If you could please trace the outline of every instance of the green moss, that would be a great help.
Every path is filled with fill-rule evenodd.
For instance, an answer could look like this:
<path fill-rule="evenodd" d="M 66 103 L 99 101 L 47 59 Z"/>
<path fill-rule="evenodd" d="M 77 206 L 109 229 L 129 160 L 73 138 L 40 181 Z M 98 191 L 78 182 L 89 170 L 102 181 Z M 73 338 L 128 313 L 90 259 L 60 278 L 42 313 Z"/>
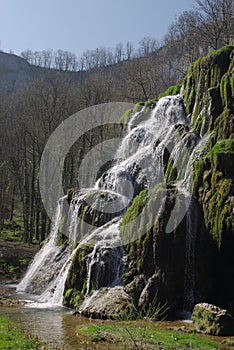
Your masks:
<path fill-rule="evenodd" d="M 133 109 L 130 109 L 128 110 L 121 116 L 120 121 L 123 125 L 123 129 L 125 130 L 130 119 L 133 115 Z"/>
<path fill-rule="evenodd" d="M 227 177 L 232 178 L 233 176 L 234 162 L 234 139 L 226 139 L 228 140 L 223 140 L 216 143 L 214 147 L 212 149 L 211 156 L 211 160 L 213 164 L 215 172 L 216 171 L 222 171 L 224 176 Z"/>
<path fill-rule="evenodd" d="M 199 135 L 201 131 L 203 121 L 202 117 L 198 118 L 197 118 L 195 122 L 194 127 L 195 132 Z"/>
<path fill-rule="evenodd" d="M 194 180 L 194 185 L 193 192 L 203 206 L 204 217 L 206 228 L 210 232 L 218 247 L 221 247 L 224 237 L 231 232 L 233 227 L 232 209 L 232 197 L 234 193 L 233 184 L 234 152 L 234 139 L 228 139 L 217 142 L 206 155 L 195 163 Z"/>
<path fill-rule="evenodd" d="M 151 99 L 145 102 L 145 104 L 146 108 L 150 108 L 154 107 L 158 100 L 158 98 L 154 98 L 152 99 Z"/>
<path fill-rule="evenodd" d="M 221 80 L 220 87 L 221 96 L 222 100 L 223 106 L 232 112 L 233 112 L 234 104 L 234 75 L 230 72 L 228 72 L 224 74 Z"/>
<path fill-rule="evenodd" d="M 212 335 L 232 335 L 234 330 L 234 322 L 231 316 L 227 314 L 222 314 L 222 310 L 213 305 L 205 304 L 197 304 L 194 309 L 193 313 L 192 318 L 195 328 L 197 331 Z"/>
<path fill-rule="evenodd" d="M 72 188 L 70 189 L 68 189 L 67 192 L 67 199 L 69 205 L 76 192 L 76 189 Z"/>
<path fill-rule="evenodd" d="M 179 94 L 182 86 L 182 84 L 177 84 L 179 85 L 175 85 L 170 87 L 164 92 L 159 95 L 159 99 L 160 98 L 171 95 L 175 95 Z"/>
<path fill-rule="evenodd" d="M 78 309 L 81 304 L 83 300 L 83 295 L 82 291 L 78 291 L 78 290 L 74 288 L 69 288 L 71 289 L 66 290 L 64 297 L 64 304 L 65 306 L 73 308 Z"/>
<path fill-rule="evenodd" d="M 70 307 L 78 307 L 86 291 L 87 277 L 87 265 L 86 261 L 87 257 L 92 251 L 93 247 L 89 245 L 87 246 L 83 245 L 78 248 L 72 262 L 65 285 L 64 296 L 64 305 Z"/>
<path fill-rule="evenodd" d="M 211 118 L 215 119 L 222 113 L 225 108 L 232 112 L 231 108 L 233 108 L 233 75 L 231 71 L 231 67 L 233 64 L 233 45 L 228 45 L 218 50 L 211 52 L 207 56 L 200 58 L 189 67 L 188 72 L 184 80 L 182 88 L 183 94 L 185 100 L 186 110 L 187 113 L 192 115 L 196 132 L 200 132 L 203 119 L 205 115 L 211 113 Z M 223 110 L 216 97 L 212 100 L 209 94 L 209 89 L 214 88 L 219 89 L 220 85 L 221 95 L 223 103 Z M 211 121 L 209 131 L 213 130 L 214 126 L 214 120 Z M 213 103 L 213 110 L 209 112 L 210 103 Z M 200 120 L 197 120 L 198 116 Z"/>
<path fill-rule="evenodd" d="M 122 221 L 121 225 L 123 228 L 125 224 L 130 222 L 136 219 L 136 218 L 142 211 L 146 203 L 148 196 L 148 191 L 146 190 L 142 190 L 139 195 L 137 195 L 134 199 L 132 204 L 127 210 Z"/>
<path fill-rule="evenodd" d="M 120 121 L 123 125 L 123 129 L 125 130 L 127 126 L 129 121 L 133 116 L 136 113 L 142 109 L 142 106 L 144 106 L 144 102 L 137 102 L 133 108 L 128 110 L 120 117 Z"/>
<path fill-rule="evenodd" d="M 170 157 L 168 162 L 165 174 L 166 183 L 169 183 L 175 181 L 177 177 L 177 169 L 175 165 L 174 167 L 174 162 L 172 158 L 173 157 Z"/>

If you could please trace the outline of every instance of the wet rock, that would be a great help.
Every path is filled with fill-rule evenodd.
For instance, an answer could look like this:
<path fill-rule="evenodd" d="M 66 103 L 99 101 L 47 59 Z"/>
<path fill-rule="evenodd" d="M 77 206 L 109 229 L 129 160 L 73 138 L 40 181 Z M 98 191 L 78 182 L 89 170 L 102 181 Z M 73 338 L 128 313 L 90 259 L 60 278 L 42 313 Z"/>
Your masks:
<path fill-rule="evenodd" d="M 149 307 L 149 303 L 153 300 L 157 294 L 159 283 L 160 272 L 158 272 L 148 279 L 147 283 L 142 292 L 139 299 L 139 303 L 138 304 L 139 308 L 147 309 Z"/>
<path fill-rule="evenodd" d="M 214 305 L 206 303 L 200 303 L 195 305 L 192 316 L 192 319 L 195 327 L 198 332 L 201 332 L 206 334 L 222 336 L 230 335 L 234 335 L 234 319 L 228 311 L 220 308 Z"/>
<path fill-rule="evenodd" d="M 0 306 L 12 306 L 25 305 L 26 303 L 26 302 L 21 300 L 11 299 L 3 297 L 0 297 Z"/>
<path fill-rule="evenodd" d="M 146 279 L 144 275 L 142 273 L 141 275 L 135 276 L 132 282 L 131 282 L 124 287 L 124 291 L 128 293 L 133 299 L 135 304 L 137 305 L 138 301 L 143 290 L 146 284 Z"/>

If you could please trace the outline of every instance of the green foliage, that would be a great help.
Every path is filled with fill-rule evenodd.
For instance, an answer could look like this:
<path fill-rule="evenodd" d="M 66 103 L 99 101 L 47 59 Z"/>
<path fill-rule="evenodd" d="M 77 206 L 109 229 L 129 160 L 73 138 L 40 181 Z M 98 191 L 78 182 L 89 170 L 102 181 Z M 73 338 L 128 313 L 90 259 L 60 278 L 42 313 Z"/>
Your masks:
<path fill-rule="evenodd" d="M 71 307 L 77 309 L 78 309 L 81 304 L 83 300 L 83 295 L 82 291 L 79 291 L 74 288 L 75 289 L 71 288 L 67 290 L 66 291 L 64 297 L 64 305 L 68 306 L 66 307 Z"/>
<path fill-rule="evenodd" d="M 87 246 L 83 245 L 77 249 L 77 251 L 73 259 L 72 264 L 69 270 L 68 276 L 65 284 L 64 297 L 64 305 L 70 307 L 78 308 L 86 291 L 87 277 L 87 268 L 86 259 L 87 255 L 91 252 L 93 248 L 89 245 Z"/>
<path fill-rule="evenodd" d="M 139 195 L 137 195 L 134 199 L 132 204 L 127 210 L 122 221 L 121 226 L 123 226 L 127 223 L 131 222 L 131 221 L 135 220 L 142 211 L 146 203 L 148 196 L 148 190 L 142 190 Z"/>
<path fill-rule="evenodd" d="M 128 110 L 121 116 L 120 121 L 123 125 L 123 129 L 125 130 L 127 126 L 129 121 L 134 114 L 141 110 L 142 106 L 144 106 L 144 102 L 137 102 L 133 108 Z"/>
<path fill-rule="evenodd" d="M 4 316 L 0 315 L 0 349 L 3 350 L 12 350 L 10 349 L 25 350 L 40 349 L 44 348 L 42 344 L 43 343 L 40 343 L 36 337 L 29 335 L 31 334 L 19 332 L 16 327 L 10 323 L 10 321 Z"/>
<path fill-rule="evenodd" d="M 156 321 L 157 320 L 164 320 L 167 316 L 167 314 L 170 308 L 169 307 L 167 304 L 167 302 L 163 303 L 162 302 L 158 300 L 158 294 L 157 291 L 153 299 L 149 304 L 147 307 L 142 307 L 139 311 L 140 318 L 142 318 L 144 317 L 148 319 Z"/>
<path fill-rule="evenodd" d="M 2 228 L 0 234 L 0 240 L 16 242 L 21 242 L 23 239 L 23 220 L 22 216 L 15 216 L 14 220 L 11 221 L 5 220 Z"/>
<path fill-rule="evenodd" d="M 157 350 L 161 349 L 170 350 L 187 350 L 191 349 L 202 350 L 209 350 L 218 349 L 219 345 L 213 341 L 203 338 L 192 332 L 192 330 L 184 328 L 184 329 L 173 330 L 169 331 L 162 328 L 160 324 L 147 321 L 135 321 L 131 322 L 127 321 L 125 322 L 115 322 L 89 323 L 81 324 L 76 327 L 76 332 L 81 338 L 85 338 L 87 342 L 98 343 L 104 347 L 108 346 L 109 343 L 118 348 L 143 350 L 144 349 L 153 349 Z"/>
<path fill-rule="evenodd" d="M 173 157 L 170 157 L 168 162 L 165 174 L 165 177 L 166 183 L 170 183 L 176 180 L 177 176 L 177 169 L 175 165 L 174 167 L 174 162 L 172 158 Z"/>
<path fill-rule="evenodd" d="M 221 80 L 220 87 L 220 91 L 223 104 L 223 106 L 232 111 L 233 111 L 234 97 L 234 75 L 230 72 L 228 72 L 224 74 Z"/>
<path fill-rule="evenodd" d="M 159 95 L 159 99 L 160 98 L 171 95 L 175 95 L 179 94 L 182 86 L 182 84 L 177 84 L 179 85 L 175 85 L 170 87 L 164 92 Z"/>
<path fill-rule="evenodd" d="M 145 103 L 146 108 L 149 108 L 154 107 L 158 100 L 158 98 L 152 98 L 154 99 L 147 100 Z"/>
<path fill-rule="evenodd" d="M 190 65 L 182 86 L 183 95 L 185 100 L 186 107 L 186 111 L 189 115 L 191 112 L 193 119 L 196 133 L 200 133 L 202 122 L 206 113 L 210 114 L 211 122 L 209 127 L 209 131 L 213 130 L 214 124 L 212 119 L 216 119 L 222 112 L 222 107 L 218 102 L 217 95 L 212 99 L 209 95 L 209 90 L 216 88 L 217 90 L 217 94 L 219 94 L 219 86 L 224 111 L 225 107 L 231 111 L 233 104 L 233 75 L 231 72 L 231 67 L 233 60 L 233 45 L 229 45 L 217 50 L 210 52 L 207 56 L 200 58 Z M 215 106 L 214 111 L 209 111 L 210 102 Z"/>
<path fill-rule="evenodd" d="M 205 223 L 207 228 L 211 233 L 218 246 L 220 249 L 225 233 L 231 232 L 234 225 L 232 213 L 233 199 L 233 178 L 234 156 L 234 139 L 226 139 L 228 140 L 223 140 L 215 144 L 211 150 L 202 159 L 198 160 L 195 164 L 194 188 L 193 192 L 195 196 L 197 196 L 203 207 Z"/>

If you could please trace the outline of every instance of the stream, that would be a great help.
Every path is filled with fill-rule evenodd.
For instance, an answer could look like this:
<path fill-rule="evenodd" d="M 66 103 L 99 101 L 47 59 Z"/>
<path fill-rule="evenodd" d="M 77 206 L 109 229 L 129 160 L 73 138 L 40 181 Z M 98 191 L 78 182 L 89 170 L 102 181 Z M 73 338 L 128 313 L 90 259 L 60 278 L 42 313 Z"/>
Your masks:
<path fill-rule="evenodd" d="M 101 322 L 99 321 L 95 321 L 84 317 L 72 315 L 72 311 L 66 308 L 61 307 L 50 309 L 43 309 L 27 307 L 20 305 L 18 306 L 1 306 L 0 310 L 1 314 L 8 316 L 10 320 L 19 330 L 31 335 L 37 336 L 39 340 L 47 345 L 49 349 L 57 350 L 84 349 L 88 348 L 84 344 L 84 338 L 80 338 L 76 333 L 75 329 L 77 325 L 92 322 Z M 103 349 L 101 344 L 95 345 L 95 349 Z"/>
<path fill-rule="evenodd" d="M 12 306 L 4 305 L 0 305 L 0 314 L 7 316 L 12 323 L 12 326 L 16 326 L 18 330 L 37 337 L 43 343 L 45 343 L 49 350 L 104 350 L 120 350 L 118 344 L 109 343 L 105 342 L 91 343 L 77 333 L 75 328 L 79 325 L 83 325 L 88 323 L 99 324 L 104 322 L 107 323 L 112 323 L 116 321 L 104 320 L 96 320 L 86 317 L 73 315 L 74 311 L 64 307 L 43 308 L 38 307 L 38 303 L 33 304 L 36 297 L 29 294 L 18 293 L 13 295 L 9 298 L 16 300 L 18 299 L 27 301 L 26 305 L 20 304 Z M 170 330 L 180 327 L 185 328 L 183 327 L 189 328 L 190 324 L 189 320 L 183 321 L 176 320 L 174 321 L 168 321 L 154 322 L 155 327 L 158 327 Z M 200 336 L 208 338 L 211 340 L 220 342 L 226 337 L 218 337 L 202 335 Z"/>

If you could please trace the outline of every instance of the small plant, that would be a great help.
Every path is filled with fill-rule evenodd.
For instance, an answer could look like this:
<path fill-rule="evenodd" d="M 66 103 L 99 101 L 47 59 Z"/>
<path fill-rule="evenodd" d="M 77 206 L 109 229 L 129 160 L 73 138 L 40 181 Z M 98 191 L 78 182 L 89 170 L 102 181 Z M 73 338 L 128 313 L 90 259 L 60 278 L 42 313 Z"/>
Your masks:
<path fill-rule="evenodd" d="M 158 302 L 158 293 L 155 294 L 153 301 L 149 303 L 148 307 L 142 307 L 140 311 L 141 318 L 143 317 L 152 320 L 165 320 L 166 317 L 169 310 L 169 305 L 168 307 L 167 302 L 163 303 L 162 304 L 159 300 Z"/>

